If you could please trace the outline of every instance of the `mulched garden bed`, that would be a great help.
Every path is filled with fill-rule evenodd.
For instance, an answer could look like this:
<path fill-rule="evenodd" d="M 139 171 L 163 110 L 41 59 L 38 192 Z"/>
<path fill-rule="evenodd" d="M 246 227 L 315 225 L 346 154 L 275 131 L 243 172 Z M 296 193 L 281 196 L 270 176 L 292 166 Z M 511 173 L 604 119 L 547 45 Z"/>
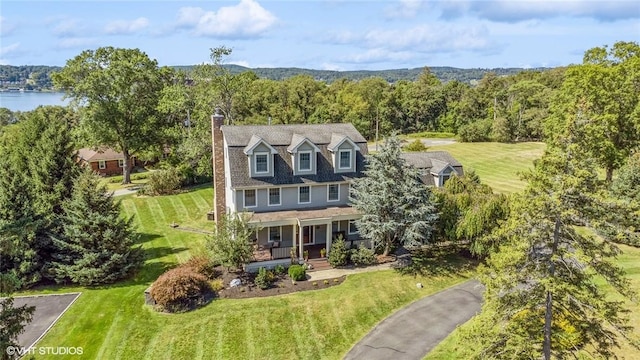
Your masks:
<path fill-rule="evenodd" d="M 297 292 L 327 288 L 333 286 L 339 285 L 345 280 L 346 276 L 323 280 L 308 280 L 292 282 L 288 275 L 276 275 L 276 279 L 270 289 L 263 290 L 258 287 L 252 282 L 257 274 L 240 272 L 229 272 L 222 268 L 215 268 L 222 273 L 221 278 L 225 287 L 217 292 L 218 298 L 227 298 L 231 299 L 248 298 L 265 297 L 285 294 Z M 242 281 L 242 285 L 232 288 L 229 287 L 230 281 L 237 278 Z"/>

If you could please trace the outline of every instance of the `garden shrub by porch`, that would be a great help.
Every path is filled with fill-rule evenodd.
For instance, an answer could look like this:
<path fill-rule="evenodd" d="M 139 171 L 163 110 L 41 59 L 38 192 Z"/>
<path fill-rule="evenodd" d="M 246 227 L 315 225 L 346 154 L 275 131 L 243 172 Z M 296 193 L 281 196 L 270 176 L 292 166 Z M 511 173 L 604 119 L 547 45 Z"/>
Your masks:
<path fill-rule="evenodd" d="M 368 248 L 362 245 L 358 249 L 351 252 L 351 261 L 357 266 L 365 266 L 372 265 L 377 263 L 374 250 Z"/>
<path fill-rule="evenodd" d="M 283 265 L 279 264 L 275 266 L 274 271 L 276 275 L 280 275 L 285 274 L 285 267 Z"/>
<path fill-rule="evenodd" d="M 270 288 L 273 283 L 275 279 L 274 275 L 271 271 L 266 269 L 263 267 L 261 267 L 258 272 L 254 280 L 254 282 L 260 289 L 264 290 Z"/>
<path fill-rule="evenodd" d="M 330 251 L 328 260 L 330 265 L 335 268 L 336 267 L 342 266 L 346 265 L 349 259 L 349 255 L 350 251 L 347 249 L 346 244 L 341 234 L 333 243 Z"/>
<path fill-rule="evenodd" d="M 304 267 L 300 265 L 293 265 L 289 267 L 288 274 L 291 279 L 295 281 L 301 281 L 306 279 L 306 271 Z"/>
<path fill-rule="evenodd" d="M 152 285 L 151 295 L 154 301 L 159 305 L 161 309 L 170 312 L 181 312 L 190 310 L 206 303 L 208 299 L 213 298 L 213 291 L 206 276 L 195 272 L 193 269 L 182 266 L 170 270 L 161 275 Z"/>
<path fill-rule="evenodd" d="M 200 255 L 191 257 L 188 261 L 181 265 L 182 267 L 191 268 L 195 273 L 201 274 L 205 276 L 210 280 L 214 279 L 219 276 L 219 272 L 215 270 L 214 264 L 210 258 L 205 256 Z"/>

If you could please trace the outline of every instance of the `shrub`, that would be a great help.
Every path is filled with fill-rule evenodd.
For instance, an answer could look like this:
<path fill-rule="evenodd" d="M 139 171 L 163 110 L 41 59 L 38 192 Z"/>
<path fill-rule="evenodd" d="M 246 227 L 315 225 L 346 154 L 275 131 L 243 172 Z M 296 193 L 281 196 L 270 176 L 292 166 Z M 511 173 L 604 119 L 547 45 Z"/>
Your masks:
<path fill-rule="evenodd" d="M 200 255 L 191 257 L 188 261 L 181 265 L 183 267 L 190 268 L 195 272 L 201 274 L 205 276 L 209 279 L 214 279 L 219 276 L 218 271 L 215 270 L 214 265 L 210 258 Z"/>
<path fill-rule="evenodd" d="M 275 274 L 280 275 L 281 275 L 285 273 L 285 269 L 283 265 L 279 264 L 277 265 L 276 265 L 274 270 Z"/>
<path fill-rule="evenodd" d="M 142 192 L 148 195 L 153 195 L 151 196 L 171 194 L 181 187 L 181 178 L 176 168 L 169 168 L 168 169 L 155 171 L 150 174 L 148 178 L 149 180 L 145 185 Z"/>
<path fill-rule="evenodd" d="M 347 249 L 346 244 L 342 236 L 343 235 L 339 235 L 337 239 L 333 243 L 330 251 L 328 260 L 331 266 L 335 268 L 336 267 L 343 266 L 347 264 L 349 257 L 349 249 Z"/>
<path fill-rule="evenodd" d="M 424 145 L 420 139 L 416 139 L 404 147 L 404 150 L 410 152 L 417 152 L 426 151 L 427 147 Z"/>
<path fill-rule="evenodd" d="M 153 283 L 151 291 L 151 296 L 160 307 L 165 310 L 171 312 L 178 312 L 187 311 L 205 303 L 207 299 L 213 292 L 208 280 L 204 275 L 197 273 L 190 268 L 184 267 L 178 267 L 164 273 Z"/>
<path fill-rule="evenodd" d="M 266 269 L 263 267 L 261 267 L 258 272 L 257 276 L 255 277 L 254 282 L 260 289 L 264 290 L 270 288 L 274 280 L 274 274 L 270 271 Z"/>
<path fill-rule="evenodd" d="M 372 265 L 376 263 L 375 252 L 373 250 L 361 245 L 358 249 L 352 252 L 351 257 L 351 261 L 357 266 L 365 266 Z"/>
<path fill-rule="evenodd" d="M 224 214 L 221 218 L 218 224 L 217 231 L 207 237 L 207 241 L 206 245 L 212 256 L 213 261 L 224 266 L 229 270 L 233 267 L 238 270 L 242 269 L 244 265 L 250 263 L 253 258 L 253 245 L 251 239 L 255 230 L 248 225 L 249 215 L 241 212 L 240 214 Z"/>
<path fill-rule="evenodd" d="M 305 280 L 306 278 L 306 271 L 304 267 L 296 264 L 289 267 L 288 272 L 289 277 L 294 281 L 298 281 Z"/>
<path fill-rule="evenodd" d="M 224 284 L 222 279 L 216 279 L 209 282 L 212 289 L 217 292 L 224 289 Z"/>
<path fill-rule="evenodd" d="M 463 126 L 458 129 L 458 137 L 460 141 L 465 142 L 480 142 L 489 141 L 492 129 L 492 124 L 491 120 L 480 120 Z"/>

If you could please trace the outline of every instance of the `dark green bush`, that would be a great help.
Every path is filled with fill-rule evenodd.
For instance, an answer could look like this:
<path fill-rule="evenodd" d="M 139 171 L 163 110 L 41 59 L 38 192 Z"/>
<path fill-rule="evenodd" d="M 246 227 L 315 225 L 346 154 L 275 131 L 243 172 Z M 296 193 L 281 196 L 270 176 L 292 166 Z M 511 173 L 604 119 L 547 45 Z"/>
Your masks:
<path fill-rule="evenodd" d="M 351 261 L 357 266 L 365 266 L 372 265 L 377 263 L 374 250 L 368 248 L 362 245 L 356 250 L 352 251 L 351 256 Z"/>
<path fill-rule="evenodd" d="M 181 178 L 176 168 L 169 168 L 164 170 L 153 171 L 149 176 L 149 180 L 143 188 L 143 193 L 154 196 L 171 194 L 180 188 L 181 182 Z"/>
<path fill-rule="evenodd" d="M 208 281 L 207 277 L 194 271 L 190 268 L 181 266 L 170 270 L 161 275 L 153 284 L 151 290 L 151 295 L 155 302 L 163 310 L 171 312 L 181 312 L 193 309 L 207 302 L 208 299 L 212 298 L 213 291 Z"/>
<path fill-rule="evenodd" d="M 259 287 L 260 289 L 264 290 L 270 288 L 274 281 L 274 274 L 270 271 L 268 270 L 263 267 L 261 267 L 258 272 L 254 280 L 255 285 Z"/>
<path fill-rule="evenodd" d="M 283 265 L 279 264 L 277 265 L 276 265 L 274 270 L 276 275 L 281 275 L 285 273 L 285 267 Z"/>
<path fill-rule="evenodd" d="M 332 244 L 330 251 L 328 260 L 330 265 L 335 268 L 335 267 L 344 266 L 346 265 L 349 259 L 349 255 L 350 251 L 347 249 L 346 244 L 341 234 Z"/>
<path fill-rule="evenodd" d="M 291 279 L 295 281 L 301 281 L 306 279 L 306 271 L 304 267 L 296 264 L 297 265 L 291 265 L 288 270 L 288 274 Z"/>

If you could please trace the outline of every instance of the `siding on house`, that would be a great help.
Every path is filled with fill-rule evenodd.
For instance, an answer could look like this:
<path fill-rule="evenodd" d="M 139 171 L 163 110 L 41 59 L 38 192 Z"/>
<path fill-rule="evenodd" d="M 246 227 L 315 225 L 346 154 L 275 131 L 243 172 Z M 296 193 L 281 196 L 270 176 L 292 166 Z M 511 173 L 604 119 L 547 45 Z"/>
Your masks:
<path fill-rule="evenodd" d="M 265 212 L 300 209 L 317 208 L 340 206 L 348 205 L 348 201 L 349 183 L 339 183 L 339 201 L 327 201 L 328 183 L 322 184 L 303 184 L 292 186 L 287 186 L 283 185 L 280 189 L 281 204 L 274 206 L 268 205 L 269 188 L 278 188 L 277 186 L 256 188 L 256 193 L 257 207 L 244 208 L 244 189 L 239 189 L 235 191 L 235 204 L 238 211 L 247 211 L 259 213 Z M 310 203 L 298 203 L 299 186 L 309 186 L 311 191 L 310 196 L 311 200 Z"/>

